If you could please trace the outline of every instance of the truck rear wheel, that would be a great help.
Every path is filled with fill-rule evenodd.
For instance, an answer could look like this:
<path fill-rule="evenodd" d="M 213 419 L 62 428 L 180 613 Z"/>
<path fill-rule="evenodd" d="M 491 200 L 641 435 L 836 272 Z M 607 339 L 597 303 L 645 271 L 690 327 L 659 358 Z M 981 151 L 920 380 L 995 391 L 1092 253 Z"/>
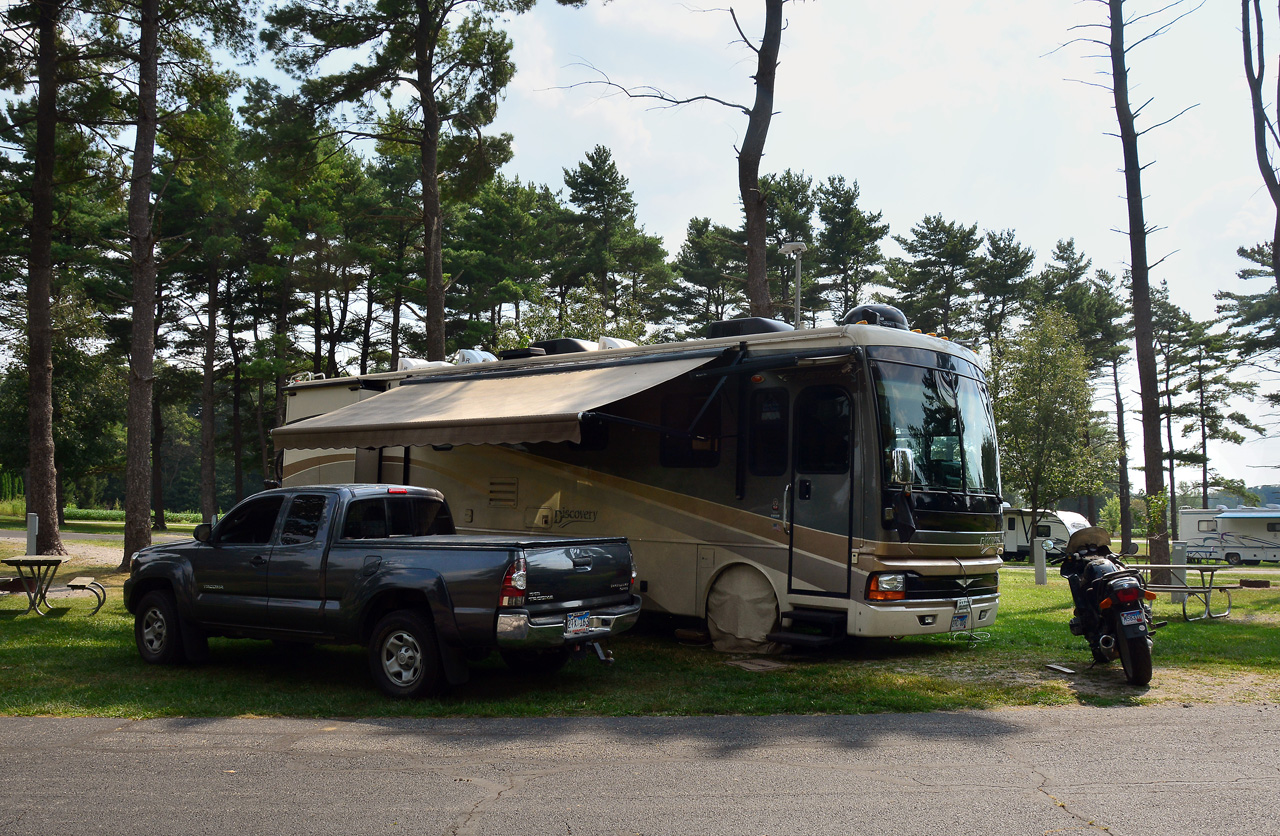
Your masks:
<path fill-rule="evenodd" d="M 394 698 L 420 698 L 439 694 L 443 688 L 444 680 L 435 631 L 429 620 L 413 610 L 397 610 L 386 615 L 377 624 L 372 634 L 368 648 L 370 671 L 380 690 Z"/>

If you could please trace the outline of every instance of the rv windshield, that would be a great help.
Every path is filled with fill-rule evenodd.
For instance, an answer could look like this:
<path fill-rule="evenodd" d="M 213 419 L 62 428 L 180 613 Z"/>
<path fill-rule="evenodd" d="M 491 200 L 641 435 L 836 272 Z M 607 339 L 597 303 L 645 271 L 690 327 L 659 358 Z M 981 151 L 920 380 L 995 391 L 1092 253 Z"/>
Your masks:
<path fill-rule="evenodd" d="M 999 491 L 997 446 L 988 390 L 983 382 L 950 370 L 874 360 L 871 365 L 876 389 L 886 486 L 890 477 L 892 450 L 905 447 L 914 453 L 915 485 L 952 491 L 997 495 Z"/>

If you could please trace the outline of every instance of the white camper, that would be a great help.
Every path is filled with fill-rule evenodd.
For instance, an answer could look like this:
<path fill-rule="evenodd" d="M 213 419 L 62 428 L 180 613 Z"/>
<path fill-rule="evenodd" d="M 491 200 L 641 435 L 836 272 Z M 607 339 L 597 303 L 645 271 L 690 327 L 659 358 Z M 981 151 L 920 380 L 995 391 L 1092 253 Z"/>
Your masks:
<path fill-rule="evenodd" d="M 297 383 L 288 388 L 287 424 L 273 431 L 285 486 L 367 480 L 437 487 L 449 497 L 460 533 L 533 532 L 625 535 L 633 546 L 644 604 L 650 610 L 706 618 L 713 634 L 770 631 L 775 642 L 806 645 L 816 629 L 827 637 L 911 635 L 986 628 L 996 619 L 1002 534 L 998 457 L 989 391 L 975 354 L 951 341 L 915 332 L 872 310 L 842 326 L 797 331 L 765 319 L 717 322 L 708 339 L 641 347 L 612 347 L 568 339 L 543 342 L 497 361 Z"/>
<path fill-rule="evenodd" d="M 1246 564 L 1255 565 L 1263 561 L 1280 561 L 1280 505 L 1270 504 L 1263 507 L 1243 506 L 1231 509 L 1221 505 L 1214 509 L 1179 509 L 1179 535 L 1188 545 L 1188 560 L 1194 562 L 1221 560 L 1234 565 Z"/>
<path fill-rule="evenodd" d="M 1030 530 L 1035 512 L 1031 509 L 1014 509 L 1006 503 L 1004 510 L 1004 559 L 1012 561 L 1029 560 L 1033 539 L 1049 538 L 1065 544 L 1072 534 L 1091 525 L 1083 515 L 1068 511 L 1040 511 L 1035 533 Z"/>

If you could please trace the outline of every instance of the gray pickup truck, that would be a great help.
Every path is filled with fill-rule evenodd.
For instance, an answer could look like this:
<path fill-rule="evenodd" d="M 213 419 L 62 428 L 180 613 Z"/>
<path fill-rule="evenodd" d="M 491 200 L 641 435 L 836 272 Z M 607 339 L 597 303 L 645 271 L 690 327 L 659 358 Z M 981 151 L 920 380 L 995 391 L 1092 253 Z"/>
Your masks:
<path fill-rule="evenodd" d="M 425 697 L 468 678 L 468 661 L 498 649 L 511 667 L 522 670 L 555 670 L 572 650 L 617 635 L 635 624 L 642 600 L 633 591 L 635 573 L 630 548 L 624 538 L 485 537 L 457 535 L 444 495 L 432 489 L 386 485 L 346 485 L 267 490 L 242 501 L 215 525 L 198 525 L 193 540 L 152 546 L 135 553 L 124 589 L 125 605 L 134 616 L 136 645 L 144 661 L 162 665 L 207 658 L 209 636 L 268 639 L 291 644 L 361 644 L 367 646 L 370 671 L 381 690 L 394 697 Z"/>

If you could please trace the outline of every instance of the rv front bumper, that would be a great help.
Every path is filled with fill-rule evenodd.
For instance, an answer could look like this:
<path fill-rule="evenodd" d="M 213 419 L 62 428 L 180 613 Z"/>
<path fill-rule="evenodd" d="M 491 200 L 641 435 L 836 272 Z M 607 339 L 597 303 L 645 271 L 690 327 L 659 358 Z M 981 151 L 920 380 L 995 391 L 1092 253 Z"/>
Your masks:
<path fill-rule="evenodd" d="M 968 612 L 961 612 L 958 602 L 951 600 L 931 600 L 892 602 L 867 602 L 856 613 L 851 635 L 882 636 L 924 635 L 956 631 L 969 631 L 990 628 L 995 622 L 999 604 L 999 594 L 994 594 L 970 598 Z M 952 621 L 958 615 L 967 615 L 962 621 Z"/>
<path fill-rule="evenodd" d="M 638 619 L 641 606 L 641 596 L 633 595 L 629 604 L 588 611 L 585 629 L 576 629 L 571 632 L 569 621 L 574 612 L 545 616 L 532 616 L 526 611 L 518 610 L 498 613 L 496 637 L 500 649 L 541 649 L 606 640 L 631 628 Z"/>

